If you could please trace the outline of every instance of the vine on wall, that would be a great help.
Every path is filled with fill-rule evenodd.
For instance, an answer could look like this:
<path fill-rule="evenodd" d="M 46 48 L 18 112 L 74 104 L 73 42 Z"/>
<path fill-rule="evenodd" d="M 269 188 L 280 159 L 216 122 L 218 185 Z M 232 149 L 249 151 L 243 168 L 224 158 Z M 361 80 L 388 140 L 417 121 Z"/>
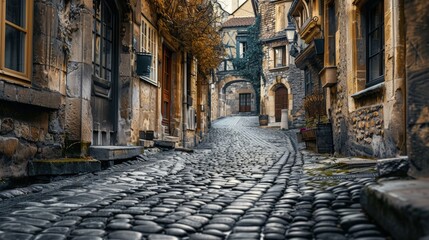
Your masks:
<path fill-rule="evenodd" d="M 262 74 L 262 62 L 263 56 L 262 45 L 260 41 L 260 16 L 256 16 L 255 23 L 247 28 L 247 50 L 242 58 L 237 57 L 233 62 L 235 67 L 240 75 L 244 77 L 250 81 L 253 86 L 255 90 L 257 107 L 257 112 L 259 112 L 260 106 L 260 96 L 261 86 L 260 81 Z"/>

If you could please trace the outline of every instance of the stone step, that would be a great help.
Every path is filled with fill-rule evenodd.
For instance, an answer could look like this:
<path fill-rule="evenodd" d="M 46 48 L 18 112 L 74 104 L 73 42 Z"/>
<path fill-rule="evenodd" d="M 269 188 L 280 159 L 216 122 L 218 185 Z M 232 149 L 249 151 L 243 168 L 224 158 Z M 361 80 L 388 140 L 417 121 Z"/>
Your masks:
<path fill-rule="evenodd" d="M 429 179 L 422 179 L 420 180 L 404 180 L 386 181 L 376 184 L 368 186 L 362 191 L 361 202 L 362 206 L 370 216 L 372 216 L 378 224 L 382 227 L 392 236 L 396 239 L 423 239 L 423 237 L 429 235 L 429 203 L 428 199 L 429 193 Z"/>
<path fill-rule="evenodd" d="M 176 143 L 175 141 L 161 140 L 154 140 L 154 143 L 155 147 L 168 148 L 172 149 L 176 147 Z"/>
<path fill-rule="evenodd" d="M 103 161 L 121 160 L 130 159 L 135 157 L 143 153 L 144 147 L 140 146 L 90 146 L 89 153 L 92 157 L 98 160 Z"/>
<path fill-rule="evenodd" d="M 139 145 L 145 148 L 153 148 L 154 146 L 154 142 L 153 140 L 139 139 Z"/>
<path fill-rule="evenodd" d="M 101 165 L 100 161 L 93 159 L 69 158 L 61 159 L 38 160 L 30 161 L 28 167 L 28 172 L 29 176 L 52 175 L 65 175 L 83 173 L 93 172 L 101 170 Z"/>
<path fill-rule="evenodd" d="M 163 140 L 168 141 L 174 142 L 178 143 L 180 140 L 180 138 L 175 136 L 171 136 L 167 135 L 168 136 L 164 136 Z"/>

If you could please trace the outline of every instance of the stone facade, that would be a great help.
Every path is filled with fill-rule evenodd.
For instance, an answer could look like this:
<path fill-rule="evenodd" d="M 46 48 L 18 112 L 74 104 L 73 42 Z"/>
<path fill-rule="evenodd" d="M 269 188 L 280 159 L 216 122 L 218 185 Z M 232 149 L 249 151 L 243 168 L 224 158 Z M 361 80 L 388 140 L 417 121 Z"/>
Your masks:
<path fill-rule="evenodd" d="M 261 87 L 261 114 L 269 116 L 269 123 L 274 125 L 276 121 L 275 116 L 275 91 L 280 86 L 284 86 L 287 90 L 288 95 L 287 98 L 288 113 L 290 126 L 299 127 L 303 126 L 304 122 L 303 100 L 304 96 L 303 72 L 295 66 L 295 60 L 289 53 L 289 45 L 284 30 L 287 24 L 286 19 L 286 15 L 291 5 L 291 1 L 271 1 L 265 0 L 259 2 L 259 6 L 261 19 L 261 40 L 263 44 L 263 51 L 264 53 L 262 66 L 263 68 L 263 79 Z M 275 63 L 275 48 L 281 48 L 284 52 L 283 59 L 284 63 L 279 66 Z"/>
<path fill-rule="evenodd" d="M 360 39 L 353 38 L 356 33 L 364 31 L 360 25 L 356 25 L 352 30 L 349 26 L 352 22 L 358 23 L 362 21 L 362 12 L 365 5 L 355 5 L 350 1 L 336 1 L 338 21 L 337 69 L 338 73 L 337 84 L 329 89 L 330 99 L 328 105 L 332 115 L 334 129 L 335 151 L 340 154 L 372 156 L 384 158 L 405 154 L 405 121 L 404 103 L 405 99 L 404 72 L 400 66 L 404 66 L 404 37 L 394 37 L 401 32 L 400 27 L 402 20 L 399 14 L 400 9 L 385 1 L 384 5 L 385 47 L 387 56 L 385 61 L 384 82 L 372 90 L 365 87 L 366 77 L 366 66 L 363 58 L 366 47 L 357 47 L 362 43 Z M 346 48 L 351 42 L 357 48 Z"/>
<path fill-rule="evenodd" d="M 117 25 L 112 25 L 112 48 L 108 53 L 114 56 L 106 67 L 111 69 L 112 80 L 106 81 L 94 73 L 94 4 L 99 1 L 83 1 L 35 0 L 34 4 L 28 4 L 34 11 L 27 16 L 33 21 L 32 38 L 32 57 L 28 60 L 33 69 L 29 79 L 22 79 L 0 72 L 0 178 L 12 176 L 27 176 L 27 165 L 36 159 L 45 159 L 88 156 L 91 145 L 103 145 L 132 146 L 138 145 L 141 131 L 152 130 L 159 139 L 171 136 L 177 141 L 177 145 L 186 147 L 195 145 L 195 139 L 201 139 L 207 130 L 207 111 L 203 111 L 207 106 L 207 85 L 198 84 L 196 70 L 197 61 L 187 55 L 172 37 L 157 30 L 157 17 L 153 10 L 151 1 L 100 1 L 100 4 L 111 4 L 113 18 Z M 170 103 L 170 125 L 163 124 L 162 108 L 163 94 L 162 72 L 163 52 L 167 48 L 171 53 L 171 90 L 169 99 Z M 136 75 L 136 52 L 146 51 L 153 46 L 157 46 L 151 49 L 153 58 L 152 73 L 150 79 Z M 143 30 L 146 23 L 156 37 L 150 47 L 145 41 Z M 111 128 L 106 130 L 103 126 L 103 117 L 111 123 Z M 104 107 L 109 112 L 97 111 Z M 188 67 L 193 72 L 187 76 Z M 201 82 L 208 82 L 201 76 Z M 105 104 L 110 104 L 107 109 Z"/>
<path fill-rule="evenodd" d="M 370 1 L 338 1 L 334 0 L 322 2 L 314 0 L 305 3 L 301 0 L 294 0 L 293 5 L 292 17 L 302 12 L 310 12 L 309 20 L 295 18 L 299 34 L 307 47 L 303 49 L 298 57 L 308 62 L 313 62 L 316 71 L 312 71 L 311 78 L 316 77 L 325 90 L 327 114 L 333 126 L 334 147 L 336 154 L 381 157 L 379 158 L 392 157 L 406 153 L 405 135 L 405 96 L 404 73 L 405 63 L 404 53 L 405 39 L 402 33 L 404 22 L 402 15 L 403 7 L 400 1 L 380 1 L 383 6 L 384 38 L 383 46 L 384 51 L 382 79 L 379 83 L 374 84 L 367 81 L 368 75 L 366 36 L 366 22 Z M 324 50 L 322 55 L 317 56 L 317 48 L 316 40 L 322 43 Z M 315 49 L 316 56 L 308 51 L 311 46 Z"/>

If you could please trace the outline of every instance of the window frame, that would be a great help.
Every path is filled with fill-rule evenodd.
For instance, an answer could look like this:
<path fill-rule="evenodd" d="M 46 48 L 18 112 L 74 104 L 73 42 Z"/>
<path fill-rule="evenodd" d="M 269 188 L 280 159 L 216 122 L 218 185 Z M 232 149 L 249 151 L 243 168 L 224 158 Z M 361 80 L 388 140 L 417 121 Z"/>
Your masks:
<path fill-rule="evenodd" d="M 143 52 L 152 53 L 151 76 L 140 76 L 140 78 L 157 86 L 159 82 L 158 77 L 158 52 L 159 48 L 158 43 L 159 38 L 157 30 L 151 22 L 142 14 L 140 29 L 140 38 L 139 49 Z"/>
<path fill-rule="evenodd" d="M 279 46 L 273 47 L 274 63 L 274 68 L 282 68 L 287 66 L 286 55 L 286 46 L 282 45 L 284 46 Z M 281 61 L 281 65 L 277 65 L 277 55 L 276 51 L 277 49 L 281 49 L 282 52 L 281 57 L 282 57 Z"/>
<path fill-rule="evenodd" d="M 367 13 L 365 17 L 366 23 L 365 31 L 366 53 L 366 87 L 370 87 L 375 85 L 384 81 L 385 71 L 385 67 L 384 63 L 385 59 L 385 33 L 384 10 L 384 0 L 378 0 L 374 2 L 370 2 L 365 5 L 364 9 Z M 381 6 L 381 14 L 380 12 L 381 19 L 381 23 L 373 29 L 371 29 L 371 24 L 374 19 L 372 15 L 372 11 L 379 5 Z M 371 77 L 371 60 L 377 57 L 379 55 L 379 69 L 380 75 L 373 79 Z M 375 54 L 371 49 L 370 37 L 378 31 L 380 32 L 379 47 Z"/>
<path fill-rule="evenodd" d="M 33 8 L 34 4 L 32 0 L 24 0 L 26 5 L 25 6 L 25 27 L 22 27 L 15 24 L 6 20 L 6 1 L 0 1 L 0 52 L 5 53 L 6 43 L 6 26 L 10 26 L 20 31 L 25 33 L 24 53 L 23 55 L 24 71 L 20 72 L 6 67 L 6 54 L 3 54 L 0 58 L 0 78 L 9 81 L 20 84 L 26 85 L 31 84 L 32 62 L 33 29 Z"/>

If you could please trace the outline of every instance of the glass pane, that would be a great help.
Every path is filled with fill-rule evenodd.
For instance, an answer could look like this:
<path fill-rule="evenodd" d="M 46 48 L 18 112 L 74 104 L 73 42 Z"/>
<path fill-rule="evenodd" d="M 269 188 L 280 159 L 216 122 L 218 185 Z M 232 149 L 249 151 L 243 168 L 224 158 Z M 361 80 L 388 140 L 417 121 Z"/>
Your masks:
<path fill-rule="evenodd" d="M 369 81 L 371 81 L 381 76 L 380 69 L 381 69 L 380 62 L 380 54 L 379 54 L 369 59 Z"/>
<path fill-rule="evenodd" d="M 370 56 L 379 52 L 380 52 L 381 44 L 381 37 L 382 37 L 380 33 L 381 33 L 381 29 L 379 29 L 375 31 L 369 36 L 370 52 Z"/>
<path fill-rule="evenodd" d="M 25 28 L 25 11 L 26 5 L 25 7 L 26 1 L 24 0 L 6 0 L 6 20 L 7 20 L 15 24 L 24 28 Z"/>
<path fill-rule="evenodd" d="M 106 68 L 111 69 L 112 67 L 111 68 L 112 52 L 112 46 L 111 42 L 106 41 L 105 46 L 104 52 L 106 56 Z"/>
<path fill-rule="evenodd" d="M 10 26 L 6 25 L 5 51 L 5 66 L 10 69 L 20 72 L 24 72 L 24 64 L 25 56 L 24 58 L 25 48 L 25 33 L 22 32 Z"/>
<path fill-rule="evenodd" d="M 369 29 L 372 30 L 380 26 L 383 22 L 382 6 L 381 4 L 377 4 L 370 10 L 369 23 L 370 21 Z"/>
<path fill-rule="evenodd" d="M 101 36 L 96 35 L 95 38 L 94 54 L 94 58 L 93 60 L 98 66 L 100 63 L 100 43 L 101 45 L 100 40 L 101 42 L 100 37 Z"/>

